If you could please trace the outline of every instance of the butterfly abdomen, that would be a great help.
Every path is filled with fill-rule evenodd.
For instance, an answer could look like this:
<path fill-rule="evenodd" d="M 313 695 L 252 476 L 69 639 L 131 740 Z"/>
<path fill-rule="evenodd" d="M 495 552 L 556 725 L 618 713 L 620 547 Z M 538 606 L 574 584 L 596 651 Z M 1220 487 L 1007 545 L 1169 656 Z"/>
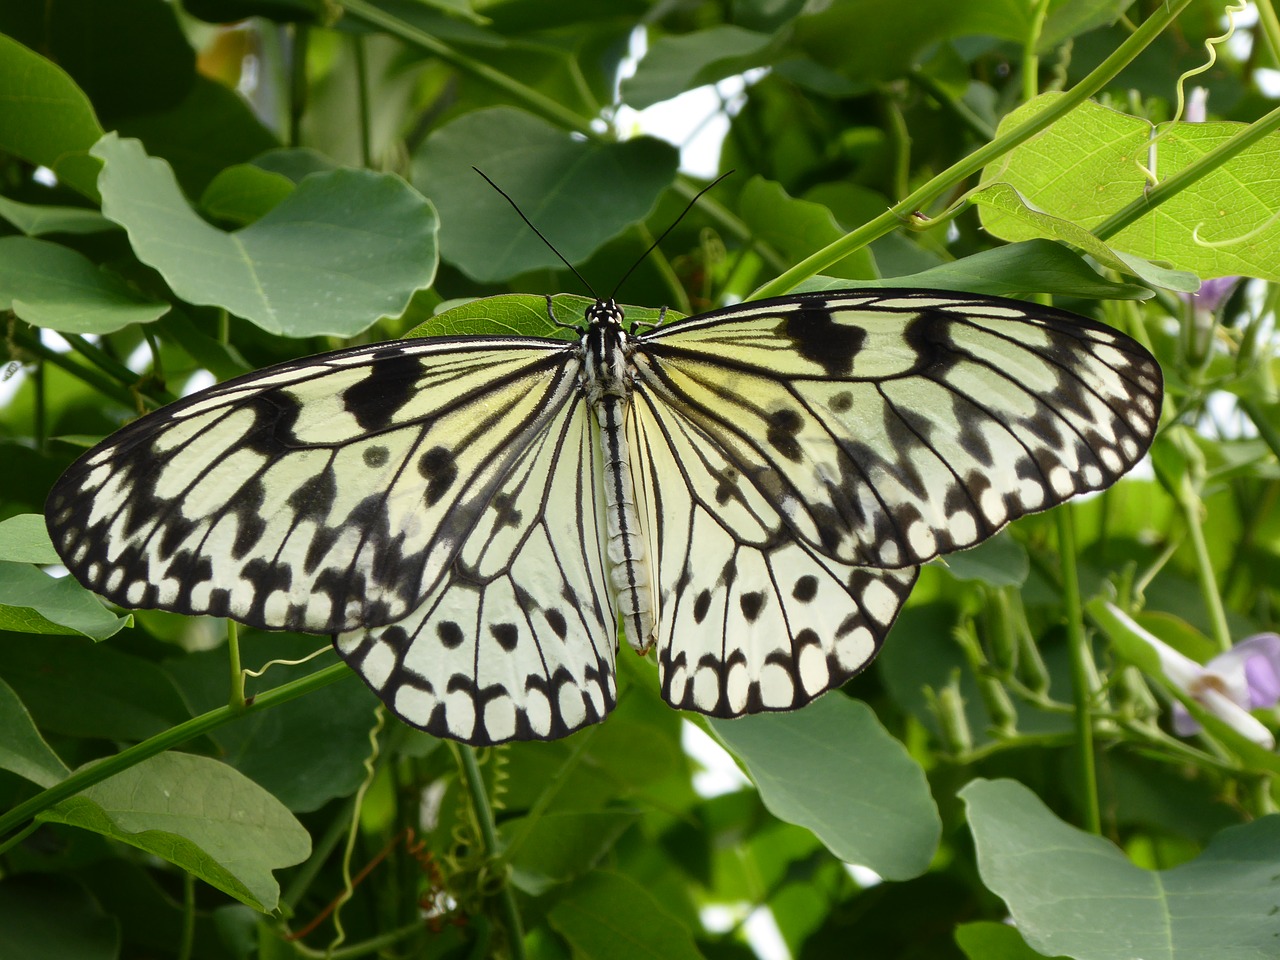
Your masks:
<path fill-rule="evenodd" d="M 610 582 L 628 643 L 642 654 L 652 646 L 655 636 L 649 560 L 638 521 L 630 454 L 623 423 L 631 392 L 626 333 L 622 329 L 623 312 L 611 301 L 597 303 L 587 314 L 589 326 L 583 340 L 585 391 L 600 428 L 602 436 Z"/>

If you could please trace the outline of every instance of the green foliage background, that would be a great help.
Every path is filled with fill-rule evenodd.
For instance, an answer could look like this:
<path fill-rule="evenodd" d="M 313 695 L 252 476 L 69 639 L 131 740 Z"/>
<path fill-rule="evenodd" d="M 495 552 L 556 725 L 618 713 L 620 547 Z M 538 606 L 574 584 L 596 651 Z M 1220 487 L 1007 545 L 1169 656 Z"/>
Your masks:
<path fill-rule="evenodd" d="M 1280 759 L 1192 704 L 1210 732 L 1182 740 L 1169 733 L 1169 704 L 1183 698 L 1133 631 L 1135 622 L 1199 662 L 1274 624 L 1280 560 L 1273 311 L 1280 258 L 1280 110 L 1258 81 L 1277 66 L 1280 26 L 1267 0 L 1240 45 L 1203 45 L 1225 31 L 1225 6 L 1206 0 L 1048 0 L 1002 3 L 734 0 L 722 4 L 508 0 L 11 0 L 0 7 L 0 293 L 10 362 L 0 425 L 0 957 L 121 957 L 754 957 L 761 939 L 745 934 L 768 911 L 790 956 L 1013 960 L 1043 955 L 1099 960 L 1274 957 L 1280 949 Z M 470 167 L 492 176 L 592 283 L 606 293 L 703 184 L 679 172 L 677 147 L 633 130 L 629 112 L 746 71 L 748 88 L 729 98 L 721 168 L 738 171 L 697 205 L 621 289 L 624 302 L 691 313 L 750 296 L 882 282 L 1041 298 L 1102 318 L 1150 346 L 1164 367 L 1169 397 L 1151 463 L 1100 496 L 1020 522 L 981 548 L 928 567 L 874 667 L 802 712 L 723 722 L 687 717 L 735 756 L 752 784 L 714 797 L 698 792 L 679 717 L 658 699 L 654 664 L 622 653 L 620 705 L 608 722 L 561 741 L 471 751 L 383 720 L 370 693 L 332 657 L 319 638 L 246 632 L 230 645 L 225 623 L 113 610 L 47 568 L 56 562 L 38 515 L 53 478 L 87 444 L 194 385 L 348 343 L 456 331 L 549 333 L 539 298 L 481 296 L 559 294 L 557 314 L 576 322 L 584 291 Z M 1208 116 L 1177 112 L 1181 75 L 1207 63 Z M 1203 279 L 1252 276 L 1219 306 L 1188 297 Z M 617 79 L 637 35 L 648 42 L 633 75 Z"/>

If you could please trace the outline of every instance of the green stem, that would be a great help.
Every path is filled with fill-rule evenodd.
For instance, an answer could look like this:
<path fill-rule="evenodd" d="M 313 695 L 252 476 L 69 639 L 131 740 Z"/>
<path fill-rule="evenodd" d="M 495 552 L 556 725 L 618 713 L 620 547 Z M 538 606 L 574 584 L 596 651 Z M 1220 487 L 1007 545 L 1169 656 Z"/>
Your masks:
<path fill-rule="evenodd" d="M 96 763 L 80 768 L 63 780 L 44 790 L 0 816 L 0 836 L 5 836 L 46 809 L 146 759 L 225 725 L 249 713 L 275 706 L 352 675 L 347 665 L 339 663 L 257 695 L 241 710 L 228 706 L 209 711 Z M 0 846 L 0 853 L 14 843 L 12 839 Z"/>
<path fill-rule="evenodd" d="M 1074 88 L 1053 101 L 1044 111 L 954 164 L 885 212 L 847 235 L 805 259 L 754 292 L 752 299 L 780 295 L 787 292 L 797 284 L 896 228 L 915 214 L 996 159 L 1041 132 L 1101 89 L 1142 52 L 1189 4 L 1191 0 L 1172 0 L 1159 8 L 1120 46 Z"/>
<path fill-rule="evenodd" d="M 302 146 L 301 125 L 308 103 L 307 67 L 310 29 L 306 23 L 297 23 L 294 28 L 294 40 L 290 50 L 289 79 L 288 130 L 288 145 L 292 147 Z"/>
<path fill-rule="evenodd" d="M 1217 585 L 1202 526 L 1202 502 L 1194 489 L 1189 475 L 1184 472 L 1174 493 L 1180 507 L 1196 560 L 1197 579 L 1210 624 L 1210 631 L 1220 651 L 1230 650 L 1232 643 L 1220 593 Z"/>
<path fill-rule="evenodd" d="M 1091 231 L 1098 238 L 1104 240 L 1116 234 L 1192 184 L 1220 167 L 1237 155 L 1260 141 L 1280 127 L 1280 108 L 1279 106 L 1243 129 L 1236 135 L 1188 166 L 1158 183 L 1144 194 L 1113 214 Z"/>
<path fill-rule="evenodd" d="M 136 408 L 137 404 L 136 398 L 129 390 L 121 388 L 116 382 L 105 377 L 97 371 L 72 360 L 65 354 L 46 347 L 38 338 L 28 331 L 16 328 L 11 335 L 14 342 L 25 351 L 59 368 L 85 383 L 100 393 L 117 401 L 122 405 L 131 409 Z"/>
<path fill-rule="evenodd" d="M 366 169 L 371 169 L 371 135 L 366 47 L 364 36 L 357 35 L 352 38 L 354 57 L 354 68 L 356 75 L 357 111 L 359 126 L 359 142 L 361 166 Z"/>
<path fill-rule="evenodd" d="M 499 847 L 495 823 L 486 790 L 473 747 L 459 743 L 456 751 L 459 756 L 484 846 L 486 858 L 492 862 L 498 859 Z M 523 926 L 510 881 L 504 879 L 499 896 L 507 931 L 510 953 L 513 960 L 525 960 Z"/>
<path fill-rule="evenodd" d="M 242 669 L 240 652 L 238 640 L 238 628 L 235 621 L 227 620 L 228 655 L 231 678 L 231 687 L 229 701 L 229 707 L 243 713 L 246 704 L 245 693 L 245 677 Z"/>
<path fill-rule="evenodd" d="M 1280 23 L 1271 0 L 1254 0 L 1259 16 L 1259 23 L 1266 38 L 1274 61 L 1280 63 Z"/>
<path fill-rule="evenodd" d="M 429 34 L 363 0 L 337 0 L 338 5 L 355 18 L 384 30 L 425 50 L 462 71 L 490 84 L 533 111 L 562 127 L 579 132 L 592 139 L 599 139 L 601 134 L 591 129 L 590 119 L 568 109 L 557 101 L 481 62 L 458 52 Z"/>
<path fill-rule="evenodd" d="M 182 922 L 179 947 L 177 955 L 178 960 L 190 960 L 194 944 L 195 922 L 195 876 L 184 870 L 183 880 Z"/>
<path fill-rule="evenodd" d="M 1028 102 L 1038 94 L 1038 77 L 1040 60 L 1037 52 L 1048 12 L 1050 0 L 1038 0 L 1032 14 L 1031 25 L 1023 49 L 1023 66 L 1022 87 L 1023 101 Z"/>
<path fill-rule="evenodd" d="M 1078 576 L 1073 512 L 1069 504 L 1056 511 L 1064 605 L 1067 617 L 1067 629 L 1070 654 L 1077 745 L 1082 778 L 1081 787 L 1086 829 L 1093 834 L 1101 834 L 1101 823 L 1094 752 L 1092 711 L 1098 684 L 1091 651 L 1085 631 Z"/>

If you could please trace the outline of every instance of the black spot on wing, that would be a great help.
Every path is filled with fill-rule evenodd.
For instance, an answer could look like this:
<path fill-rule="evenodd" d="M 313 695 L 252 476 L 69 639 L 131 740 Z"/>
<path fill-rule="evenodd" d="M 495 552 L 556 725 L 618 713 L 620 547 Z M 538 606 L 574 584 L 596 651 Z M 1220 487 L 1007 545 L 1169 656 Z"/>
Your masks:
<path fill-rule="evenodd" d="M 289 506 L 295 511 L 299 520 L 306 519 L 320 520 L 329 514 L 337 494 L 337 484 L 333 471 L 327 466 L 324 470 L 308 479 L 291 494 L 288 499 Z"/>
<path fill-rule="evenodd" d="M 491 634 L 505 652 L 513 652 L 517 645 L 519 634 L 516 626 L 511 623 L 497 623 L 490 626 Z"/>
<path fill-rule="evenodd" d="M 463 631 L 457 623 L 452 621 L 442 621 L 437 625 L 436 632 L 441 643 L 448 649 L 455 649 L 461 645 L 464 639 Z"/>
<path fill-rule="evenodd" d="M 364 430 L 374 430 L 384 428 L 392 422 L 396 414 L 417 392 L 417 385 L 422 372 L 421 361 L 393 347 L 384 352 L 375 354 L 366 368 L 366 376 L 343 392 L 342 397 L 345 410 L 353 416 Z"/>
<path fill-rule="evenodd" d="M 834 322 L 832 313 L 821 300 L 807 301 L 786 316 L 781 333 L 791 339 L 797 351 L 807 359 L 822 366 L 827 375 L 832 377 L 847 376 L 852 372 L 854 359 L 864 346 L 866 331 L 858 327 Z"/>
<path fill-rule="evenodd" d="M 695 622 L 700 624 L 705 618 L 709 610 L 711 599 L 711 591 L 703 589 L 698 595 L 695 601 L 693 613 Z"/>
<path fill-rule="evenodd" d="M 784 457 L 797 463 L 801 458 L 801 452 L 796 436 L 803 427 L 803 420 L 796 411 L 784 408 L 773 412 L 768 416 L 766 437 L 770 445 Z"/>
<path fill-rule="evenodd" d="M 362 458 L 365 465 L 372 468 L 382 467 L 388 462 L 390 454 L 387 448 L 381 445 L 366 447 L 362 454 Z"/>
<path fill-rule="evenodd" d="M 496 527 L 501 528 L 505 526 L 518 527 L 522 520 L 522 511 L 515 509 L 515 498 L 507 493 L 500 493 L 494 497 L 491 505 L 497 514 Z"/>
<path fill-rule="evenodd" d="M 797 579 L 793 587 L 792 596 L 798 601 L 806 603 L 812 601 L 816 595 L 818 586 L 817 578 L 811 575 L 804 575 Z"/>
<path fill-rule="evenodd" d="M 452 453 L 444 447 L 436 446 L 423 453 L 419 460 L 418 467 L 421 476 L 428 481 L 425 502 L 429 506 L 439 501 L 457 479 L 458 469 Z"/>
<path fill-rule="evenodd" d="M 935 378 L 943 375 L 962 358 L 952 342 L 951 327 L 955 321 L 942 312 L 924 308 L 905 325 L 903 332 L 904 338 L 918 356 L 918 369 Z"/>
<path fill-rule="evenodd" d="M 766 597 L 765 593 L 761 591 L 755 591 L 742 594 L 739 601 L 742 612 L 748 622 L 754 622 L 759 616 L 765 605 Z"/>

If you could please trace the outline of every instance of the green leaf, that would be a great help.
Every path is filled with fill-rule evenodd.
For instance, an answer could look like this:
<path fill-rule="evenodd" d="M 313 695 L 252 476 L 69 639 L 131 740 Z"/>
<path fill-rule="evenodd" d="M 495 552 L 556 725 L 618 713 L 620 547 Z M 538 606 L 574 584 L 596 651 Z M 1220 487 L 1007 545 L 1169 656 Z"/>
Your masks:
<path fill-rule="evenodd" d="M 353 673 L 347 678 L 264 711 L 254 711 L 210 732 L 221 758 L 274 795 L 293 812 L 315 811 L 332 799 L 353 794 L 365 776 L 364 763 L 370 751 L 369 732 L 374 722 L 375 698 Z M 214 709 L 227 703 L 227 651 L 223 646 L 165 662 L 193 715 Z M 242 632 L 241 653 L 245 669 L 259 670 L 272 660 L 294 662 L 312 655 L 323 642 L 318 637 Z M 248 680 L 249 694 L 323 669 L 334 661 L 331 654 L 288 667 L 277 666 L 260 679 Z"/>
<path fill-rule="evenodd" d="M 78 252 L 54 243 L 27 237 L 0 237 L 0 309 L 10 309 L 20 318 L 32 324 L 67 333 L 111 333 L 133 323 L 151 323 L 168 311 L 169 304 L 150 300 L 135 293 L 119 278 L 98 267 Z"/>
<path fill-rule="evenodd" d="M 507 202 L 471 168 L 478 167 L 503 189 L 567 260 L 580 263 L 612 238 L 651 213 L 661 193 L 674 181 L 678 153 L 673 146 L 645 136 L 614 144 L 575 140 L 551 124 L 514 108 L 500 107 L 468 113 L 433 132 L 413 160 L 413 183 L 435 202 L 441 214 L 441 256 L 477 281 L 498 281 L 535 269 L 560 267 L 560 261 L 520 219 Z"/>
<path fill-rule="evenodd" d="M 710 729 L 741 761 L 769 810 L 780 819 L 809 828 L 841 860 L 867 866 L 888 879 L 900 880 L 917 876 L 926 870 L 939 842 L 941 824 L 924 773 L 899 742 L 888 733 L 867 705 L 834 692 L 798 711 L 747 716 L 734 720 L 709 720 Z"/>
<path fill-rule="evenodd" d="M 253 164 L 236 164 L 219 172 L 203 193 L 200 202 L 201 209 L 213 218 L 242 225 L 254 222 L 272 210 L 294 191 L 294 183 L 286 176 L 265 170 Z"/>
<path fill-rule="evenodd" d="M 1151 124 L 1145 120 L 1087 101 L 1048 129 L 983 170 L 983 185 L 1002 183 L 1028 200 L 1040 214 L 1019 213 L 1007 200 L 988 204 L 981 213 L 984 227 L 1004 239 L 1022 239 L 1045 232 L 1048 216 L 1069 221 L 1079 230 L 1090 230 L 1150 189 L 1149 168 L 1162 181 L 1184 169 L 1245 129 L 1245 124 L 1221 122 Z M 1280 162 L 1280 134 L 1271 134 L 1198 180 L 1109 239 L 1106 244 L 1115 251 L 1148 260 L 1163 260 L 1200 278 L 1241 275 L 1280 280 L 1280 225 L 1273 213 L 1280 205 L 1280 181 L 1272 175 Z M 1000 125 L 1001 132 L 1013 129 L 1055 102 L 1059 94 L 1044 94 L 1007 116 Z"/>
<path fill-rule="evenodd" d="M 191 197 L 199 196 L 221 170 L 232 165 L 250 161 L 260 154 L 280 146 L 276 137 L 261 124 L 243 98 L 219 82 L 197 73 L 186 97 L 173 107 L 122 118 L 114 130 L 120 137 L 139 139 L 151 155 L 169 162 L 182 189 Z"/>
<path fill-rule="evenodd" d="M 1220 832 L 1197 859 L 1166 871 L 1148 871 L 1135 866 L 1111 842 L 1077 829 L 1057 819 L 1031 791 L 1017 782 L 976 780 L 962 790 L 977 851 L 978 868 L 988 887 L 1003 898 L 1019 931 L 1033 948 L 1045 955 L 1061 954 L 1080 960 L 1180 960 L 1203 957 L 1218 960 L 1267 960 L 1274 957 L 1280 937 L 1280 913 L 1275 909 L 1280 892 L 1280 816 L 1270 816 Z"/>
<path fill-rule="evenodd" d="M 577 960 L 694 960 L 702 957 L 688 929 L 675 917 L 670 914 L 636 881 L 624 875 L 601 871 L 589 874 L 574 884 L 549 912 L 547 921 L 573 946 Z"/>
<path fill-rule="evenodd" d="M 268 913 L 278 906 L 279 888 L 270 871 L 301 862 L 310 852 L 310 839 L 305 829 L 278 800 L 231 767 L 211 758 L 169 751 L 150 758 L 107 779 L 39 814 L 38 821 L 70 824 L 131 845 L 170 862 L 255 909 Z"/>
<path fill-rule="evenodd" d="M 28 204 L 0 196 L 0 216 L 28 236 L 37 236 L 51 234 L 92 234 L 118 230 L 118 226 L 105 218 L 97 211 L 77 207 Z"/>
<path fill-rule="evenodd" d="M 85 196 L 97 199 L 96 178 L 101 164 L 87 153 L 103 132 L 88 98 L 62 69 L 8 37 L 0 34 L 0 150 L 48 168 L 62 181 Z"/>
<path fill-rule="evenodd" d="M 0 630 L 71 635 L 77 634 L 97 640 L 103 640 L 113 635 L 130 622 L 129 617 L 117 617 L 109 612 L 93 594 L 69 577 L 55 578 L 26 563 L 0 561 Z"/>
<path fill-rule="evenodd" d="M 1011 183 L 994 182 L 972 194 L 969 199 L 985 213 L 994 211 L 1002 215 L 995 226 L 984 219 L 984 226 L 998 236 L 1018 240 L 1033 236 L 1048 236 L 1076 246 L 1099 261 L 1104 266 L 1139 277 L 1154 285 L 1181 292 L 1194 292 L 1199 286 L 1199 279 L 1191 273 L 1164 268 L 1134 255 L 1126 253 L 1096 238 L 1087 228 L 1072 220 L 1050 215 L 1026 199 Z M 1023 227 L 1010 226 L 1017 223 Z"/>
<path fill-rule="evenodd" d="M 678 36 L 663 36 L 653 41 L 631 77 L 621 80 L 621 101 L 636 109 L 641 109 L 672 98 L 683 92 L 768 63 L 770 49 L 775 43 L 775 36 L 727 24 L 720 25 Z"/>
<path fill-rule="evenodd" d="M 71 772 L 43 739 L 25 706 L 10 686 L 0 680 L 0 729 L 5 733 L 0 739 L 0 768 L 16 774 L 46 789 L 66 777 Z"/>
<path fill-rule="evenodd" d="M 843 237 L 844 231 L 827 208 L 816 203 L 788 196 L 780 184 L 755 176 L 746 184 L 739 200 L 740 215 L 751 229 L 754 236 L 767 243 L 792 262 L 797 262 Z M 864 248 L 825 268 L 830 276 L 854 279 L 870 279 L 878 275 L 870 249 Z"/>
<path fill-rule="evenodd" d="M 907 286 L 960 291 L 1017 298 L 1039 293 L 1079 298 L 1110 299 L 1149 299 L 1153 294 L 1146 286 L 1108 280 L 1060 243 L 1039 239 L 1005 245 L 912 274 L 875 280 L 844 281 L 826 277 L 815 277 L 799 285 L 798 291 L 835 289 L 841 287 L 892 287 Z"/>
<path fill-rule="evenodd" d="M 431 285 L 436 262 L 436 218 L 432 206 L 397 177 L 347 169 L 309 177 L 267 215 L 244 229 L 228 234 L 199 219 L 182 195 L 166 162 L 147 157 L 138 143 L 108 134 L 92 150 L 105 161 L 101 184 L 104 214 L 125 227 L 138 258 L 160 271 L 178 296 L 192 303 L 223 307 L 268 331 L 293 336 L 328 335 L 351 336 L 366 329 L 380 317 L 400 314 L 415 290 Z"/>
<path fill-rule="evenodd" d="M 153 663 L 143 658 L 78 638 L 20 636 L 11 634 L 0 636 L 0 675 L 15 691 L 45 733 L 102 740 L 141 741 L 190 718 L 168 675 Z"/>
<path fill-rule="evenodd" d="M 509 842 L 518 842 L 518 847 L 508 855 L 513 869 L 512 881 L 518 888 L 532 896 L 539 896 L 555 884 L 566 882 L 596 867 L 624 832 L 637 821 L 639 815 L 611 809 L 599 812 L 546 812 L 534 821 L 522 817 L 503 823 L 502 835 Z"/>
<path fill-rule="evenodd" d="M 0 521 L 0 560 L 39 564 L 56 564 L 61 562 L 50 540 L 43 515 L 38 514 L 22 514 Z"/>
<path fill-rule="evenodd" d="M 537 336 L 560 339 L 577 339 L 577 334 L 563 326 L 556 326 L 549 317 L 546 297 L 523 294 L 513 294 L 475 299 L 444 310 L 407 333 L 406 337 L 479 335 L 496 336 Z M 579 326 L 585 323 L 585 311 L 594 301 L 590 298 L 572 294 L 557 294 L 552 297 L 552 314 L 559 323 Z M 632 306 L 624 306 L 627 321 L 656 323 L 661 315 L 666 323 L 683 318 L 679 312 Z"/>
<path fill-rule="evenodd" d="M 1030 558 L 1025 548 L 1006 533 L 983 542 L 972 548 L 945 557 L 944 565 L 953 576 L 961 580 L 976 580 L 994 587 L 1009 586 L 1022 586 L 1030 572 Z"/>
<path fill-rule="evenodd" d="M 118 921 L 104 912 L 102 908 L 80 884 L 65 876 L 25 873 L 0 880 L 0 957 L 35 960 L 116 960 L 120 955 L 120 933 Z"/>
<path fill-rule="evenodd" d="M 956 929 L 955 940 L 970 960 L 1044 960 L 1043 955 L 1031 949 L 1016 929 L 1010 925 L 989 921 L 981 921 L 959 925 Z"/>

